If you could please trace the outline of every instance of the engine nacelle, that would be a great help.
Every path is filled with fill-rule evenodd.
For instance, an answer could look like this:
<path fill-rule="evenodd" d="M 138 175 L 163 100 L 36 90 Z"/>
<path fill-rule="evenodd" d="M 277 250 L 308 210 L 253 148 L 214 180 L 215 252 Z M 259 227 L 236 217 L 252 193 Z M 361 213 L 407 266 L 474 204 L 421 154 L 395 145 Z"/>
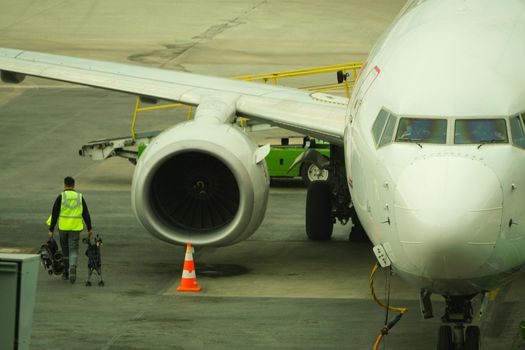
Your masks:
<path fill-rule="evenodd" d="M 2 81 L 2 82 L 7 83 L 17 84 L 22 82 L 25 78 L 25 75 L 21 73 L 12 72 L 8 71 L 0 71 L 0 77 Z"/>
<path fill-rule="evenodd" d="M 203 122 L 197 120 L 179 124 L 156 137 L 139 159 L 133 178 L 132 191 L 132 206 L 138 219 L 149 232 L 156 237 L 169 243 L 220 246 L 230 245 L 247 238 L 258 228 L 265 214 L 269 188 L 269 177 L 264 160 L 257 162 L 257 146 L 236 126 L 229 124 L 219 124 Z"/>

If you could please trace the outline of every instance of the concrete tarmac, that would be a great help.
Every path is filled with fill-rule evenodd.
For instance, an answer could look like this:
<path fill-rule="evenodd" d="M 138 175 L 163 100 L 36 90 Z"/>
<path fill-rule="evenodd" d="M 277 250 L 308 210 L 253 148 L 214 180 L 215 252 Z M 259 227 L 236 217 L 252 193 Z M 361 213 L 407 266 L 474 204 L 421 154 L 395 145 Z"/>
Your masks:
<path fill-rule="evenodd" d="M 81 253 L 78 283 L 72 285 L 42 272 L 39 278 L 32 336 L 32 349 L 109 349 L 114 350 L 175 349 L 371 349 L 386 314 L 369 299 L 368 278 L 374 259 L 369 245 L 348 242 L 349 227 L 337 226 L 331 242 L 309 242 L 304 233 L 305 190 L 298 179 L 272 182 L 267 215 L 259 230 L 249 240 L 230 247 L 197 249 L 195 256 L 199 284 L 204 288 L 200 294 L 175 293 L 181 273 L 185 250 L 154 239 L 136 221 L 130 207 L 130 187 L 134 167 L 122 158 L 96 162 L 78 157 L 77 148 L 93 139 L 129 135 L 134 96 L 32 79 L 19 86 L 0 86 L 0 247 L 34 252 L 46 238 L 45 222 L 65 175 L 73 175 L 89 206 L 95 230 L 104 238 L 102 253 L 105 287 L 85 287 L 82 282 L 87 275 L 86 258 Z M 402 6 L 403 1 L 383 0 L 371 3 L 356 1 L 304 2 L 284 1 L 186 1 L 128 2 L 120 0 L 80 2 L 52 0 L 44 2 L 25 1 L 3 2 L 0 18 L 0 46 L 7 46 L 226 76 L 266 72 L 363 59 L 374 41 Z M 418 291 L 394 277 L 392 283 L 392 303 L 411 310 L 386 339 L 386 349 L 434 349 L 444 303 L 435 297 L 435 319 L 423 321 L 419 314 Z M 525 280 L 522 276 L 505 294 L 483 325 L 484 349 L 525 349 L 516 327 L 525 316 L 525 303 L 521 300 Z M 161 129 L 185 118 L 184 112 L 165 111 L 141 115 L 137 128 L 141 130 Z M 377 282 L 380 295 L 384 294 L 384 276 L 380 274 Z"/>

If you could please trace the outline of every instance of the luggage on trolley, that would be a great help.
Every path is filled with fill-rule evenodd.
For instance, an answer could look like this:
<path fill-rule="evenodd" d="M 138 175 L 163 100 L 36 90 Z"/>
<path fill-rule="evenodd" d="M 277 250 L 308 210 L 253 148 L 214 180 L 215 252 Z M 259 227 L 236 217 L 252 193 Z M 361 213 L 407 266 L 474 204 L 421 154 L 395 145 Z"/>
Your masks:
<path fill-rule="evenodd" d="M 101 252 L 102 240 L 98 233 L 94 239 L 90 238 L 90 239 L 83 238 L 83 243 L 87 244 L 87 248 L 85 254 L 88 259 L 88 277 L 85 283 L 86 286 L 92 286 L 91 279 L 93 273 L 96 273 L 99 281 L 98 284 L 100 286 L 104 286 L 104 282 L 102 278 L 101 259 Z"/>
<path fill-rule="evenodd" d="M 64 271 L 64 267 L 63 256 L 61 252 L 58 248 L 58 245 L 54 239 L 50 238 L 46 243 L 41 246 L 39 250 L 40 260 L 43 267 L 45 271 L 47 271 L 49 275 L 61 275 Z"/>

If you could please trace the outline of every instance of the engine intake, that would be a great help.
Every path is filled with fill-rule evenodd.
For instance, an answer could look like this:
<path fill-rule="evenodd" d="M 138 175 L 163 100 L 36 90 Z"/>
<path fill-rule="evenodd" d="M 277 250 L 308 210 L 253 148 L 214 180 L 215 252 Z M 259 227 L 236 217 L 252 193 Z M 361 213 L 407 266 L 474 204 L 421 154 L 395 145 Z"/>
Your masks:
<path fill-rule="evenodd" d="M 152 180 L 149 201 L 155 211 L 165 223 L 184 230 L 200 232 L 217 230 L 231 222 L 238 211 L 240 202 L 240 193 L 234 175 L 226 165 L 216 158 L 208 154 L 194 151 L 175 155 L 167 160 L 159 167 Z"/>
<path fill-rule="evenodd" d="M 221 246 L 233 244 L 250 236 L 259 226 L 265 214 L 269 187 L 269 179 L 265 163 L 256 159 L 257 147 L 238 127 L 228 124 L 213 124 L 196 121 L 190 121 L 178 125 L 162 133 L 150 144 L 137 163 L 132 186 L 132 205 L 138 219 L 152 235 L 170 243 Z"/>

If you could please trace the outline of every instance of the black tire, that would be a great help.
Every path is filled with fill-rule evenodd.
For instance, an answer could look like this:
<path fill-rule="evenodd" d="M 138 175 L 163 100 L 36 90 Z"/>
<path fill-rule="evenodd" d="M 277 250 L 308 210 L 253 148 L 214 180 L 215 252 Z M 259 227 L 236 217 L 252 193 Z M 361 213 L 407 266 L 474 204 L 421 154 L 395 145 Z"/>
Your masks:
<path fill-rule="evenodd" d="M 306 187 L 309 187 L 310 183 L 316 181 L 327 181 L 329 178 L 329 173 L 327 169 L 321 170 L 313 163 L 303 163 L 301 167 L 300 173 L 303 181 Z"/>
<path fill-rule="evenodd" d="M 330 240 L 333 230 L 333 222 L 331 215 L 332 206 L 330 184 L 325 181 L 315 181 L 310 183 L 307 193 L 306 208 L 306 232 L 309 239 L 317 241 L 323 241 Z"/>
<path fill-rule="evenodd" d="M 363 227 L 358 217 L 354 207 L 353 207 L 349 210 L 351 210 L 350 216 L 353 225 L 350 232 L 349 240 L 353 242 L 370 242 L 370 240 Z"/>
<path fill-rule="evenodd" d="M 439 328 L 438 339 L 437 350 L 453 350 L 454 348 L 452 334 L 452 330 L 450 326 L 443 325 Z"/>
<path fill-rule="evenodd" d="M 465 337 L 465 350 L 479 350 L 480 348 L 480 331 L 479 327 L 475 326 L 469 326 L 466 328 Z"/>

